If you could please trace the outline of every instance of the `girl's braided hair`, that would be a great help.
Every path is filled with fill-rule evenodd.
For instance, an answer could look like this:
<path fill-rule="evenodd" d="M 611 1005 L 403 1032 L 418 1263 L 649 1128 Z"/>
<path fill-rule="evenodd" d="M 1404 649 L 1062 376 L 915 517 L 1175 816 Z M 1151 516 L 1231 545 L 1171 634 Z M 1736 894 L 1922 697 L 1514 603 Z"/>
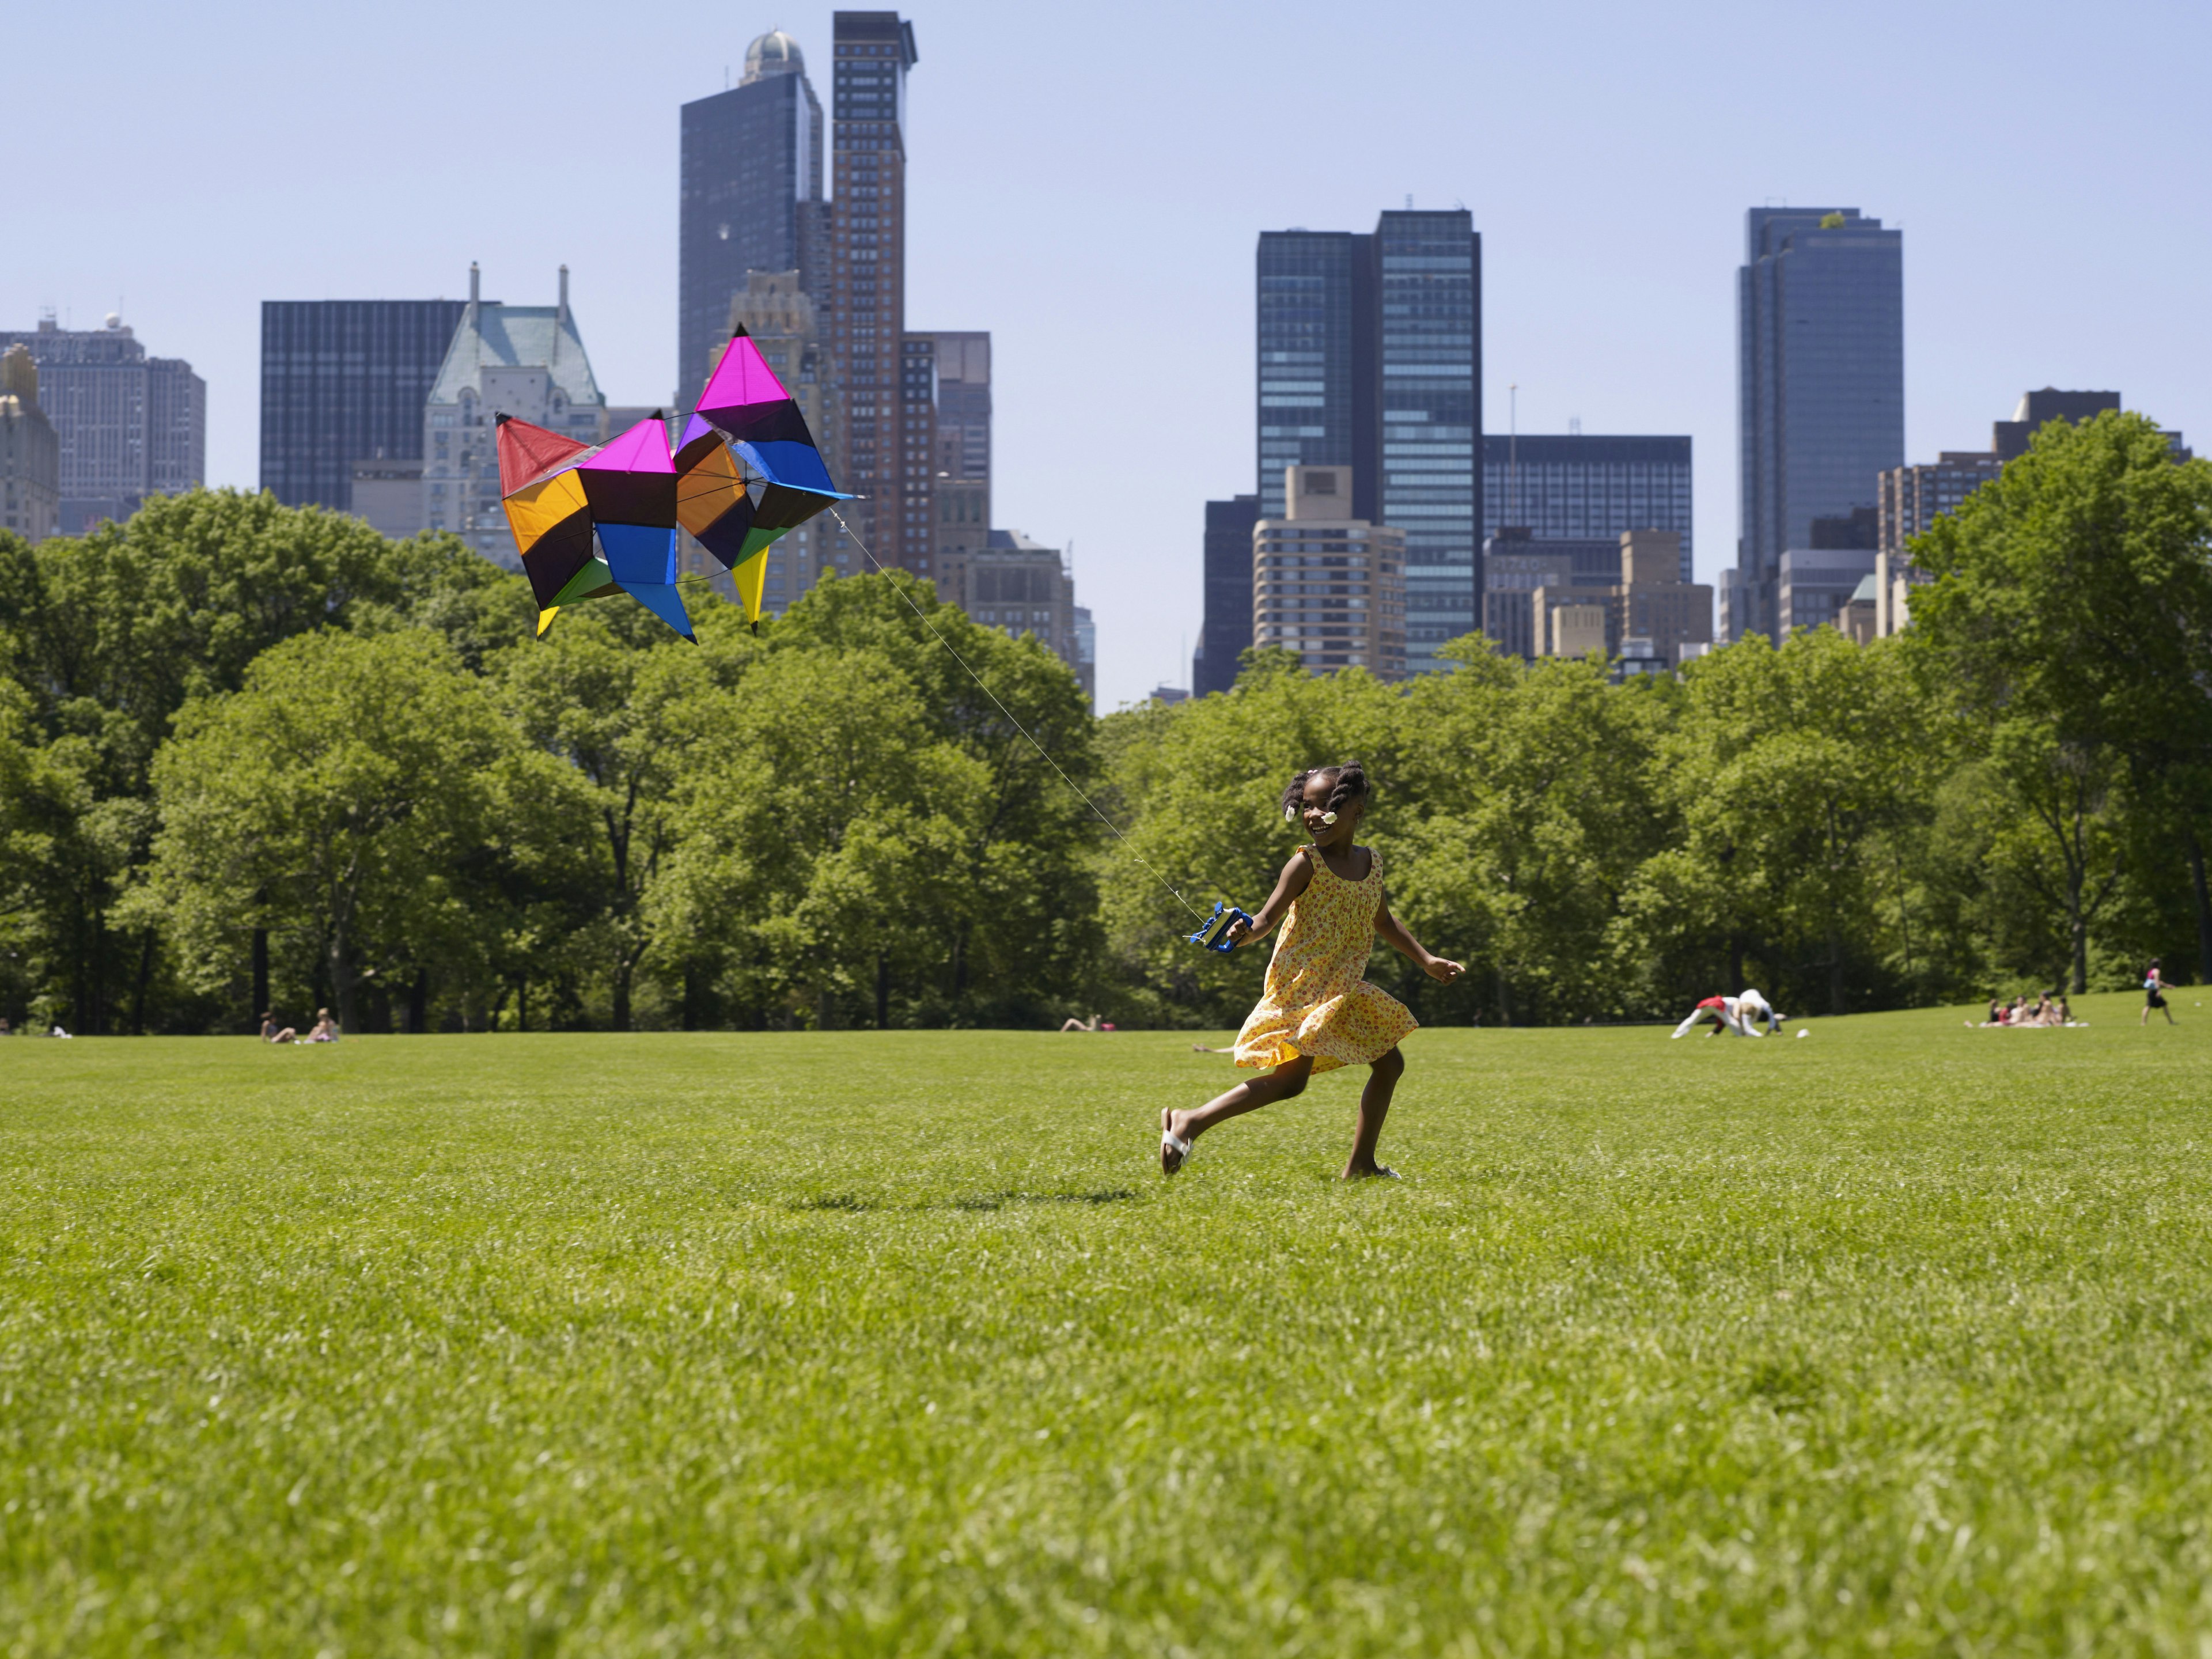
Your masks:
<path fill-rule="evenodd" d="M 1367 798 L 1368 781 L 1361 763 L 1354 761 L 1341 765 L 1310 769 L 1295 775 L 1285 787 L 1281 802 L 1285 821 L 1295 820 L 1303 804 L 1305 786 L 1315 778 L 1323 779 L 1332 784 L 1326 811 L 1339 811 L 1347 801 Z"/>

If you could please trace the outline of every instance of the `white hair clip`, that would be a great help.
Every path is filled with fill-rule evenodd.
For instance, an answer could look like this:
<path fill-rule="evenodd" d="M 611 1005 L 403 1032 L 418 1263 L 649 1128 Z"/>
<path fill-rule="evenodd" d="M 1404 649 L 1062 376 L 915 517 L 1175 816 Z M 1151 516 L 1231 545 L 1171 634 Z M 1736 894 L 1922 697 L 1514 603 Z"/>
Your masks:
<path fill-rule="evenodd" d="M 1322 816 L 1323 825 L 1333 825 L 1338 819 L 1337 812 L 1331 811 L 1325 812 Z"/>

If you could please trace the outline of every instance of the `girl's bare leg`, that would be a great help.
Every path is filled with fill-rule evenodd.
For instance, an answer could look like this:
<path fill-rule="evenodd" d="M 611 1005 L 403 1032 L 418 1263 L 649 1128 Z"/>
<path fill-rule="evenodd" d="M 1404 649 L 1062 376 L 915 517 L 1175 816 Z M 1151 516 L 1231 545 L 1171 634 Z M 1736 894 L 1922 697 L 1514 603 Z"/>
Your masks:
<path fill-rule="evenodd" d="M 1268 1075 L 1240 1084 L 1197 1109 L 1170 1113 L 1169 1129 L 1180 1139 L 1194 1142 L 1204 1131 L 1228 1119 L 1295 1097 L 1304 1091 L 1313 1064 L 1311 1058 L 1301 1057 L 1276 1066 Z"/>
<path fill-rule="evenodd" d="M 1354 1146 L 1341 1177 L 1349 1180 L 1370 1176 L 1377 1173 L 1376 1146 L 1398 1079 L 1405 1068 L 1400 1051 L 1395 1047 L 1372 1064 L 1370 1079 L 1362 1092 Z"/>

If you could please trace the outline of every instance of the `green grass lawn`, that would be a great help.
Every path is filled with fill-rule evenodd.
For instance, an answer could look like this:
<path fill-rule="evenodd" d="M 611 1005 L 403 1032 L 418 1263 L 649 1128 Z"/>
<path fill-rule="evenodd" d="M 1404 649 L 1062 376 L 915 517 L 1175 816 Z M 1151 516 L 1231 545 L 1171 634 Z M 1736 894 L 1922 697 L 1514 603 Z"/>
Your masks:
<path fill-rule="evenodd" d="M 1225 1087 L 1231 1067 L 1177 1033 L 362 1038 L 319 1052 L 217 1039 L 0 1043 L 0 1655 L 2171 1653 L 2212 1652 L 2211 1017 L 2185 988 L 2179 1029 L 2138 1029 L 2134 999 L 2082 999 L 2087 1030 L 1966 1031 L 1957 1011 L 1813 1022 L 1805 1041 L 1667 1040 L 1665 1029 L 1419 1033 L 1382 1152 L 1406 1182 L 1339 1186 L 1358 1078 L 1337 1073 L 1293 1102 L 1218 1130 L 1172 1184 L 1157 1172 L 1157 1112 Z"/>

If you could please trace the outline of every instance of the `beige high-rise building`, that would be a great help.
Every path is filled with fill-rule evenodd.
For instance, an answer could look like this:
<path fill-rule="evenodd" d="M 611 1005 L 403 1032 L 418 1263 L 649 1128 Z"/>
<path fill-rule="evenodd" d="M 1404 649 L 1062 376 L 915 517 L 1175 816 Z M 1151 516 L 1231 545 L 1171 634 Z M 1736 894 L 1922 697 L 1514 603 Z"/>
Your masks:
<path fill-rule="evenodd" d="M 59 516 L 60 451 L 58 437 L 40 404 L 38 366 L 27 348 L 18 343 L 0 354 L 0 531 L 12 532 L 35 544 L 56 533 Z"/>
<path fill-rule="evenodd" d="M 964 561 L 991 545 L 992 478 L 991 336 L 986 331 L 945 331 L 933 333 L 936 402 L 931 460 L 933 526 L 933 575 L 939 595 L 956 601 L 965 590 Z"/>
<path fill-rule="evenodd" d="M 1621 579 L 1617 586 L 1597 587 L 1546 585 L 1531 595 L 1532 630 L 1544 654 L 1580 656 L 1596 647 L 1612 656 L 1622 654 L 1625 641 L 1636 640 L 1649 646 L 1638 654 L 1655 656 L 1674 668 L 1711 645 L 1713 638 L 1713 587 L 1681 580 L 1680 535 L 1672 531 L 1642 530 L 1623 532 L 1620 538 Z M 1602 618 L 1601 635 L 1595 647 L 1589 643 L 1588 618 L 1579 614 L 1564 623 L 1557 617 L 1559 611 L 1596 606 Z"/>
<path fill-rule="evenodd" d="M 799 270 L 756 271 L 747 271 L 745 288 L 732 297 L 723 340 L 710 349 L 702 368 L 702 384 L 718 365 L 730 338 L 740 325 L 751 337 L 763 360 L 793 396 L 824 457 L 835 453 L 840 410 L 827 349 L 821 340 L 817 307 L 805 291 L 804 274 Z M 762 605 L 769 615 L 779 615 L 813 585 L 826 568 L 850 575 L 866 560 L 848 546 L 839 550 L 836 520 L 826 511 L 784 536 L 769 548 Z M 680 538 L 680 563 L 684 574 L 708 575 L 725 597 L 734 596 L 730 577 L 721 563 L 686 533 Z"/>
<path fill-rule="evenodd" d="M 1310 672 L 1359 666 L 1385 680 L 1399 680 L 1406 675 L 1405 538 L 1402 531 L 1353 517 L 1352 468 L 1297 465 L 1285 469 L 1285 518 L 1258 520 L 1253 532 L 1254 646 L 1296 651 Z"/>
<path fill-rule="evenodd" d="M 1658 654 L 1676 667 L 1685 658 L 1684 646 L 1710 646 L 1713 640 L 1714 595 L 1711 586 L 1682 580 L 1680 535 L 1672 531 L 1641 530 L 1621 534 L 1622 583 L 1612 599 L 1613 620 L 1609 649 L 1619 652 L 1622 638 L 1634 637 L 1650 641 Z"/>
<path fill-rule="evenodd" d="M 985 545 L 965 552 L 935 580 L 940 598 L 963 609 L 972 620 L 1017 637 L 1031 634 L 1074 671 L 1086 698 L 1095 698 L 1095 647 L 1089 611 L 1076 605 L 1074 584 L 1059 550 L 1045 547 L 1019 531 L 989 531 Z"/>

